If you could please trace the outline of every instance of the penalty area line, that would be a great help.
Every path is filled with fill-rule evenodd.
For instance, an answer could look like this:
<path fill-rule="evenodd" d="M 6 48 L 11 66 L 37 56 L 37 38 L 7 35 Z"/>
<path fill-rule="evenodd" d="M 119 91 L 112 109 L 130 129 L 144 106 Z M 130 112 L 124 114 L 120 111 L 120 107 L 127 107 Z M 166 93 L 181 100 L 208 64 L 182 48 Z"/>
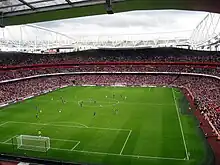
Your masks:
<path fill-rule="evenodd" d="M 120 155 L 121 155 L 126 145 L 129 138 L 131 134 L 132 130 L 130 130 L 128 135 L 121 150 Z"/>
<path fill-rule="evenodd" d="M 16 135 L 4 141 L 3 143 L 6 143 L 18 136 L 19 135 Z"/>
<path fill-rule="evenodd" d="M 1 124 L 0 123 L 0 127 L 4 125 L 9 123 L 9 121 L 5 122 Z"/>
<path fill-rule="evenodd" d="M 23 122 L 9 121 L 8 123 L 20 124 L 24 124 L 39 125 L 47 126 L 60 127 L 72 128 L 87 129 L 91 129 L 102 130 L 117 131 L 131 131 L 128 129 L 112 128 L 100 127 L 87 127 L 77 126 L 65 125 L 61 125 L 46 123 L 35 123 L 27 122 Z"/>
<path fill-rule="evenodd" d="M 154 159 L 169 160 L 183 161 L 187 161 L 184 159 L 180 158 L 164 157 L 149 156 L 137 155 L 132 155 L 120 154 L 108 153 L 100 152 L 88 151 L 76 150 L 72 150 L 72 152 L 76 152 L 83 153 L 92 154 L 96 155 L 95 154 L 99 155 L 103 155 L 116 156 L 126 157 L 137 158 L 150 159 Z"/>
<path fill-rule="evenodd" d="M 188 161 L 188 160 L 180 158 L 166 157 L 149 156 L 137 155 L 132 155 L 120 154 L 122 155 L 113 153 L 97 152 L 92 151 L 78 150 L 63 149 L 59 148 L 49 148 L 52 150 L 66 151 L 71 152 L 75 152 L 88 154 L 101 155 L 117 156 L 124 157 L 136 158 L 149 159 L 168 160 L 183 161 Z M 0 142 L 0 144 L 12 145 L 10 144 L 12 143 L 6 143 Z M 191 160 L 193 160 L 192 158 Z"/>
<path fill-rule="evenodd" d="M 58 123 L 63 124 L 77 124 L 86 128 L 88 128 L 88 126 L 84 124 L 77 122 L 52 122 L 47 124 L 60 124 Z"/>
<path fill-rule="evenodd" d="M 71 150 L 72 151 L 80 144 L 80 140 Z"/>

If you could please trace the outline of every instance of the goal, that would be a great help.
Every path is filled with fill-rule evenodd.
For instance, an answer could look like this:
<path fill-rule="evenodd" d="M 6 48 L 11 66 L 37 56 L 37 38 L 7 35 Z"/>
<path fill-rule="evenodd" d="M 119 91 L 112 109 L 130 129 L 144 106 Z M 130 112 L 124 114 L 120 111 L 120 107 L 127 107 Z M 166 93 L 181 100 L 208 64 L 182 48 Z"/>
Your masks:
<path fill-rule="evenodd" d="M 21 136 L 17 136 L 16 139 L 17 145 L 17 149 L 27 150 L 43 152 L 47 152 L 50 148 L 50 138 L 48 137 L 37 136 L 25 135 L 19 135 Z"/>

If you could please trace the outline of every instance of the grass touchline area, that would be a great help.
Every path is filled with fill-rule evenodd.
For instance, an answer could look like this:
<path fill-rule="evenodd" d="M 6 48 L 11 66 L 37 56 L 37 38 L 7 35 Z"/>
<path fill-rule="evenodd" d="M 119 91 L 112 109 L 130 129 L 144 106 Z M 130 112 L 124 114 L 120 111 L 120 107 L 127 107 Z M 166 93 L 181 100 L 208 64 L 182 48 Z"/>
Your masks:
<path fill-rule="evenodd" d="M 175 105 L 178 118 L 181 132 L 182 136 L 182 139 L 183 141 L 186 154 L 187 160 L 189 160 L 189 156 L 188 153 L 189 155 L 188 150 L 186 144 L 184 133 L 183 129 L 182 124 L 179 113 L 179 109 L 177 105 L 176 98 L 173 88 L 172 89 L 172 94 L 174 101 Z"/>

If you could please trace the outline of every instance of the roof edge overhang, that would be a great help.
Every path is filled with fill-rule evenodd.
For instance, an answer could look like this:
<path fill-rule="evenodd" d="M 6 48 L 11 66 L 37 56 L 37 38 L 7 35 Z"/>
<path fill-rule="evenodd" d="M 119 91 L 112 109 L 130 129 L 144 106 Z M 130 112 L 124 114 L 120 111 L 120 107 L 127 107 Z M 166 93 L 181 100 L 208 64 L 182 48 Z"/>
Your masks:
<path fill-rule="evenodd" d="M 9 25 L 13 25 L 31 23 L 47 21 L 70 18 L 95 15 L 106 14 L 105 0 L 96 0 L 92 2 L 87 1 L 79 3 L 74 3 L 71 5 L 67 4 L 63 5 L 53 6 L 40 8 L 36 10 L 22 11 L 11 13 L 5 13 L 4 15 L 3 24 L 7 26 Z M 168 0 L 164 1 L 158 0 L 113 0 L 112 6 L 114 13 L 129 11 L 136 10 L 154 10 L 171 9 L 182 10 L 203 11 L 212 12 L 216 13 L 220 13 L 220 1 L 212 0 Z"/>

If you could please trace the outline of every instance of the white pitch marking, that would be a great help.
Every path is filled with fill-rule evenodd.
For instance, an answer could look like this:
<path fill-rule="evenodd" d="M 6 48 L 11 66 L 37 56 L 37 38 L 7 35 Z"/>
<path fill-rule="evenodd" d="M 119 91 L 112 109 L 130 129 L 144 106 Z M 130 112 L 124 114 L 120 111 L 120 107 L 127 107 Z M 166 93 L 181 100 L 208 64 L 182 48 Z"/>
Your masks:
<path fill-rule="evenodd" d="M 59 125 L 47 123 L 37 123 L 23 122 L 9 121 L 9 123 L 16 123 L 20 124 L 18 123 L 25 124 L 40 125 L 45 125 L 59 127 L 63 127 L 74 128 L 89 129 L 105 130 L 116 131 L 131 131 L 128 129 L 123 129 L 113 128 L 97 127 L 89 127 L 75 126 L 63 125 Z"/>
<path fill-rule="evenodd" d="M 179 113 L 179 109 L 177 105 L 176 99 L 173 88 L 172 87 L 172 92 L 173 98 L 175 105 L 178 118 L 181 132 L 182 136 L 182 139 L 184 144 L 185 152 L 187 160 L 189 160 L 188 150 L 187 147 L 184 134 L 183 131 L 183 129 L 180 117 Z"/>
<path fill-rule="evenodd" d="M 72 151 L 80 144 L 80 140 L 71 150 Z"/>
<path fill-rule="evenodd" d="M 67 151 L 72 151 L 70 149 L 66 149 L 56 148 L 49 148 L 53 150 Z M 0 143 L 0 144 L 11 145 L 13 144 L 7 142 L 6 143 L 2 142 L 0 142 Z M 29 145 L 24 145 L 27 146 L 31 146 L 35 147 L 37 146 Z M 26 149 L 24 150 L 29 150 L 34 151 L 31 149 Z M 37 148 L 41 148 L 43 147 L 39 147 Z M 18 149 L 20 149 L 19 147 Z"/>
<path fill-rule="evenodd" d="M 98 103 L 105 104 L 111 104 L 109 105 L 103 105 L 104 107 L 111 106 L 115 105 L 120 103 L 118 100 L 114 99 L 111 99 L 116 101 L 114 102 L 110 102 L 98 101 Z M 92 106 L 85 104 L 82 105 L 85 107 L 98 107 L 98 105 Z M 79 100 L 78 103 L 79 106 L 81 101 L 82 101 L 86 103 L 90 102 L 89 101 L 83 100 Z"/>
<path fill-rule="evenodd" d="M 71 140 L 63 139 L 59 139 L 51 138 L 51 140 L 58 141 L 71 142 L 80 142 L 76 140 Z"/>
<path fill-rule="evenodd" d="M 18 136 L 16 135 L 12 137 L 3 142 L 3 143 L 7 143 L 8 142 L 12 139 Z"/>
<path fill-rule="evenodd" d="M 0 127 L 10 122 L 8 121 L 6 122 L 5 122 L 1 124 L 0 123 Z"/>
<path fill-rule="evenodd" d="M 87 128 L 94 129 L 104 130 L 117 131 L 131 131 L 128 129 L 123 129 L 113 128 L 109 128 L 95 127 L 89 127 Z"/>
<path fill-rule="evenodd" d="M 183 161 L 187 161 L 184 159 L 179 158 L 165 157 L 161 157 L 151 156 L 135 155 L 127 155 L 121 154 L 123 155 L 112 153 L 96 152 L 90 151 L 74 150 L 72 150 L 72 151 L 68 149 L 55 148 L 51 148 L 49 149 L 56 150 L 65 151 L 74 152 L 85 153 L 90 154 L 105 155 L 114 156 L 129 157 L 136 158 L 151 159 L 155 159 L 168 160 Z M 0 144 L 12 145 L 10 144 L 12 143 L 6 143 L 0 142 Z"/>
<path fill-rule="evenodd" d="M 97 103 L 107 104 L 111 103 L 111 105 L 103 105 L 106 106 L 113 106 L 115 104 L 120 104 L 118 103 L 123 104 L 142 104 L 146 105 L 159 106 L 172 106 L 175 104 L 162 104 L 158 103 L 158 104 L 153 103 L 139 102 L 126 102 L 120 101 L 120 103 L 117 99 L 116 101 L 118 102 L 108 102 L 100 101 Z M 78 103 L 78 105 L 80 101 L 84 101 L 87 102 L 84 100 L 80 100 L 78 101 L 67 101 L 69 102 Z M 93 106 L 85 105 L 83 106 L 90 107 L 95 107 L 97 106 Z M 43 102 L 47 102 L 49 101 L 43 100 L 39 100 Z M 58 100 L 57 100 L 57 101 L 61 102 Z"/>
<path fill-rule="evenodd" d="M 82 126 L 86 128 L 88 128 L 88 126 L 84 124 L 77 122 L 52 122 L 48 124 L 54 124 L 59 123 L 63 124 L 61 123 L 66 124 L 77 124 Z"/>
<path fill-rule="evenodd" d="M 122 155 L 118 154 L 110 153 L 99 152 L 87 151 L 77 150 L 73 150 L 73 152 L 78 152 L 91 154 L 104 155 L 116 156 L 129 157 L 138 158 L 153 159 L 157 159 L 170 160 L 185 161 L 185 159 L 178 158 L 166 157 L 158 157 L 150 156 L 134 155 L 128 155 L 120 154 Z"/>
<path fill-rule="evenodd" d="M 72 151 L 70 149 L 66 149 L 54 148 L 49 148 L 53 150 L 66 151 Z"/>
<path fill-rule="evenodd" d="M 127 105 L 132 104 L 140 104 L 145 105 L 158 106 L 172 106 L 176 104 L 164 104 L 156 103 L 158 104 L 152 103 L 138 102 L 125 102 L 121 101 L 120 104 L 129 104 Z"/>
<path fill-rule="evenodd" d="M 130 130 L 128 135 L 122 148 L 120 154 L 121 155 L 126 145 L 129 138 L 131 134 L 132 130 Z"/>

